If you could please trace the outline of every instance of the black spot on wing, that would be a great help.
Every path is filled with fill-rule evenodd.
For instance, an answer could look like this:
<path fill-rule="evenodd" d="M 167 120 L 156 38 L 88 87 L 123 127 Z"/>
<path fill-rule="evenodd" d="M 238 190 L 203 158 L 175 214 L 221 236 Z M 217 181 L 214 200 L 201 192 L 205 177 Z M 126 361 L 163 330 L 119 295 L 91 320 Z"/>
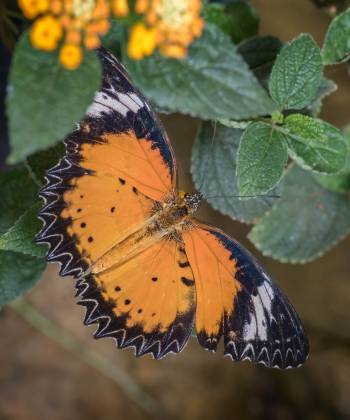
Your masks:
<path fill-rule="evenodd" d="M 185 268 L 190 266 L 189 262 L 188 261 L 188 260 L 184 261 L 178 261 L 178 264 L 180 268 Z"/>
<path fill-rule="evenodd" d="M 195 282 L 194 283 L 194 279 L 187 278 L 183 276 L 182 275 L 181 280 L 182 282 L 185 286 L 190 287 L 194 286 Z"/>

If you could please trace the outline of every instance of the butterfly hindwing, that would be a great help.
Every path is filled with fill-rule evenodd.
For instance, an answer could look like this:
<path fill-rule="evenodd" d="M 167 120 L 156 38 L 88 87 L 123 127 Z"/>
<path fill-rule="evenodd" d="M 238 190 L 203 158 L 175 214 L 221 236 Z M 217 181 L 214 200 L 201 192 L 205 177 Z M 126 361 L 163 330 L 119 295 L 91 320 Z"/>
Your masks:
<path fill-rule="evenodd" d="M 236 361 L 247 359 L 255 363 L 261 363 L 271 367 L 287 368 L 301 366 L 308 354 L 308 342 L 298 317 L 287 299 L 250 254 L 234 240 L 218 229 L 208 226 L 198 224 L 183 234 L 186 247 L 186 252 L 194 274 L 197 296 L 196 329 L 199 342 L 206 349 L 215 351 L 222 335 L 224 340 L 224 353 Z"/>
<path fill-rule="evenodd" d="M 95 335 L 97 338 L 104 337 L 114 337 L 119 348 L 130 347 L 135 347 L 135 354 L 139 356 L 150 353 L 156 358 L 160 358 L 170 352 L 180 352 L 187 342 L 193 326 L 195 310 L 195 292 L 193 274 L 188 262 L 183 246 L 173 239 L 164 238 L 132 259 L 118 266 L 97 274 L 91 274 L 86 278 L 80 281 L 77 286 L 81 304 L 87 307 L 86 324 L 98 323 L 99 327 Z"/>
<path fill-rule="evenodd" d="M 103 85 L 88 110 L 86 116 L 65 140 L 66 152 L 62 160 L 53 168 L 47 172 L 47 183 L 42 189 L 40 195 L 46 202 L 39 215 L 44 225 L 36 241 L 49 243 L 48 261 L 58 261 L 61 265 L 60 274 L 80 277 L 96 259 L 118 242 L 122 237 L 147 221 L 160 203 L 174 194 L 176 179 L 176 165 L 171 147 L 162 126 L 143 97 L 128 79 L 123 68 L 111 54 L 103 48 L 98 53 L 101 60 L 103 71 Z"/>

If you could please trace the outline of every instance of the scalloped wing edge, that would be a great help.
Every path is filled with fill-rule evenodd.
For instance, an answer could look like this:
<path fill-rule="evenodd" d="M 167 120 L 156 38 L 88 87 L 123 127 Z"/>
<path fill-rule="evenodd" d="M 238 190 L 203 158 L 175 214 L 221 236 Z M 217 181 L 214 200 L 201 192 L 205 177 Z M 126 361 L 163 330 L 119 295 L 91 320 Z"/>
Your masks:
<path fill-rule="evenodd" d="M 39 192 L 39 196 L 45 203 L 37 215 L 43 224 L 42 228 L 36 236 L 36 242 L 48 244 L 49 248 L 46 258 L 48 262 L 57 262 L 60 266 L 59 274 L 62 276 L 72 276 L 76 278 L 80 277 L 88 267 L 78 254 L 74 255 L 74 248 L 67 250 L 67 244 L 64 245 L 67 239 L 67 235 L 57 232 L 62 226 L 62 220 L 57 214 L 57 208 L 63 208 L 64 206 L 60 191 L 69 189 L 69 186 L 64 186 L 65 179 L 89 174 L 90 172 L 71 162 L 67 157 L 63 157 L 54 167 L 47 171 L 45 178 L 47 184 L 41 188 Z M 68 237 L 68 245 L 74 245 L 74 237 Z M 69 220 L 64 223 L 70 224 Z M 74 258 L 76 262 L 73 264 Z M 56 211 L 51 210 L 56 209 Z"/>
<path fill-rule="evenodd" d="M 96 289 L 90 290 L 93 286 L 88 276 L 77 281 L 76 288 L 77 292 L 75 296 L 79 298 L 78 304 L 84 306 L 86 311 L 84 321 L 85 325 L 99 324 L 93 335 L 96 339 L 103 338 L 113 338 L 118 349 L 129 348 L 133 348 L 135 356 L 140 357 L 149 354 L 155 359 L 160 359 L 169 354 L 176 354 L 182 351 L 187 344 L 190 337 L 194 321 L 194 311 L 187 316 L 193 319 L 190 322 L 190 326 L 186 329 L 181 322 L 178 326 L 173 324 L 169 329 L 168 332 L 159 339 L 154 340 L 155 334 L 143 334 L 141 333 L 134 335 L 130 332 L 128 328 L 115 328 L 112 322 L 119 322 L 125 318 L 117 317 L 110 313 L 107 302 L 102 299 L 98 299 L 99 295 L 97 294 L 97 298 L 89 297 L 85 297 L 93 293 L 97 290 Z M 178 328 L 182 328 L 185 333 L 183 338 L 180 343 L 179 339 L 174 337 Z M 103 316 L 99 312 L 101 307 L 105 306 Z"/>

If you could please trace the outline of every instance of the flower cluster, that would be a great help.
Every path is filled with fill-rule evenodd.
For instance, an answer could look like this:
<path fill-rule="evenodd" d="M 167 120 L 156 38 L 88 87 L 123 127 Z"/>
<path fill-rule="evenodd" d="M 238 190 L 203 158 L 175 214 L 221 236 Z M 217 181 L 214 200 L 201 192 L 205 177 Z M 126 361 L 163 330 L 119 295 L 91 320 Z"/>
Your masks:
<path fill-rule="evenodd" d="M 100 46 L 100 37 L 106 34 L 110 27 L 110 20 L 112 12 L 117 18 L 127 17 L 131 12 L 128 0 L 19 0 L 19 4 L 25 16 L 29 19 L 35 19 L 30 32 L 30 39 L 35 48 L 46 51 L 52 51 L 59 47 L 59 60 L 67 68 L 73 70 L 79 66 L 83 58 L 83 47 L 90 50 Z M 131 11 L 139 17 L 137 22 L 130 27 L 129 38 L 127 49 L 129 56 L 134 59 L 139 59 L 152 54 L 157 47 L 163 55 L 178 58 L 185 57 L 188 47 L 193 39 L 201 35 L 203 27 L 203 21 L 200 16 L 201 6 L 201 0 L 136 0 L 132 3 L 135 9 Z"/>
<path fill-rule="evenodd" d="M 83 58 L 82 44 L 86 49 L 92 49 L 97 48 L 100 44 L 100 36 L 106 34 L 110 26 L 110 4 L 108 0 L 19 0 L 19 4 L 26 17 L 30 19 L 36 19 L 32 26 L 30 33 L 31 42 L 35 48 L 46 51 L 51 51 L 55 49 L 60 45 L 59 58 L 62 64 L 67 68 L 73 70 L 79 66 Z"/>
<path fill-rule="evenodd" d="M 188 47 L 193 40 L 201 35 L 204 23 L 200 15 L 201 7 L 201 0 L 136 0 L 135 7 L 135 13 L 144 14 L 146 22 L 138 23 L 131 28 L 128 47 L 128 55 L 135 59 L 139 59 L 152 53 L 157 46 L 163 55 L 176 58 L 182 58 L 186 56 Z"/>

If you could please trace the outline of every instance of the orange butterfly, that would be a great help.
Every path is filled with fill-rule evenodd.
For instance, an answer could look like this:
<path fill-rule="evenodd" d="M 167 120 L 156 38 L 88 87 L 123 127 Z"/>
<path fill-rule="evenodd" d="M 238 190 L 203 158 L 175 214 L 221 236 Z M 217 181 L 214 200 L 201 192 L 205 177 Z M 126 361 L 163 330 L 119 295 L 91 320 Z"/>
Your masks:
<path fill-rule="evenodd" d="M 286 368 L 301 366 L 308 354 L 308 342 L 298 317 L 286 298 L 249 253 L 239 244 L 220 230 L 197 221 L 193 216 L 201 201 L 202 193 L 186 194 L 177 191 L 175 159 L 170 143 L 160 123 L 145 99 L 132 84 L 123 68 L 109 52 L 100 48 L 99 54 L 103 67 L 103 85 L 75 131 L 66 138 L 66 154 L 58 164 L 47 172 L 47 185 L 40 191 L 45 203 L 39 215 L 44 225 L 37 237 L 37 242 L 50 244 L 46 260 L 59 262 L 61 276 L 71 275 L 77 279 L 77 293 L 87 310 L 85 324 L 98 323 L 95 337 L 114 337 L 118 348 L 134 347 L 137 356 L 150 353 L 157 359 L 171 352 L 180 352 L 188 341 L 194 325 L 200 345 L 208 350 L 215 351 L 222 335 L 224 342 L 224 353 L 236 361 L 245 359 L 272 367 Z"/>

